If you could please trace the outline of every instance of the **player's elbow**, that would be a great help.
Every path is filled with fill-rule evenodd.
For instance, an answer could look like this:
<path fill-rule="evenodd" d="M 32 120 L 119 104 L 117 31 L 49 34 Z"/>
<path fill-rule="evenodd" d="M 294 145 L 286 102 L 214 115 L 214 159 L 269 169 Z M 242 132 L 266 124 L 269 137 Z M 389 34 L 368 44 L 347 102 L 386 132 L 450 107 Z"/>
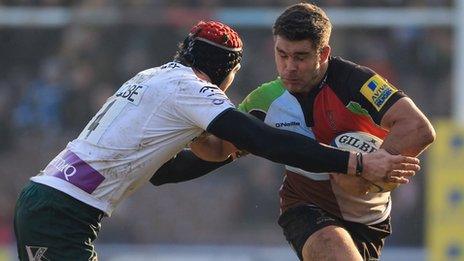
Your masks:
<path fill-rule="evenodd" d="M 416 121 L 415 126 L 416 131 L 417 129 L 417 133 L 416 137 L 422 145 L 423 147 L 427 147 L 428 146 L 434 142 L 436 138 L 436 132 L 432 125 L 428 120 L 424 118 L 425 119 L 420 119 Z"/>
<path fill-rule="evenodd" d="M 240 141 L 236 145 L 238 149 L 244 150 L 250 153 L 264 158 L 271 159 L 275 158 L 280 156 L 278 155 L 279 150 L 274 149 L 274 144 L 278 142 L 274 140 L 275 136 L 271 135 L 268 131 L 260 130 L 254 133 L 250 132 L 246 135 L 242 135 Z"/>
<path fill-rule="evenodd" d="M 433 143 L 436 139 L 436 132 L 432 125 L 430 124 L 428 127 L 426 135 L 425 140 L 427 143 L 428 144 L 429 144 Z"/>
<path fill-rule="evenodd" d="M 271 153 L 268 149 L 265 142 L 263 140 L 262 136 L 258 135 L 250 135 L 242 138 L 239 142 L 235 144 L 239 149 L 248 151 L 249 152 L 255 155 L 263 157 Z"/>

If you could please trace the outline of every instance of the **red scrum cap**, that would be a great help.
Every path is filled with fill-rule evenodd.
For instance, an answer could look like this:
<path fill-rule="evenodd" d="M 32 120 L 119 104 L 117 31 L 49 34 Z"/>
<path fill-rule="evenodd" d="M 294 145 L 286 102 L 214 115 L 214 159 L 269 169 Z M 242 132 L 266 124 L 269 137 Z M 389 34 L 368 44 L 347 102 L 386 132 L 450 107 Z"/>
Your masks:
<path fill-rule="evenodd" d="M 190 30 L 190 36 L 192 40 L 199 40 L 220 48 L 230 51 L 236 52 L 237 51 L 241 51 L 243 46 L 242 42 L 238 33 L 228 26 L 219 22 L 213 21 L 203 22 L 205 21 L 201 21 Z"/>

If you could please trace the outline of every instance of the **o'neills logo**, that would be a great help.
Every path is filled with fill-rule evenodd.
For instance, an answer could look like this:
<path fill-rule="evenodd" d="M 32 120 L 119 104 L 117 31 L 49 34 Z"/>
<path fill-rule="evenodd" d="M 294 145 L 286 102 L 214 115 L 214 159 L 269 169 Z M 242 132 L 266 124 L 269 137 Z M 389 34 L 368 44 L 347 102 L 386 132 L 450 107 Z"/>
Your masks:
<path fill-rule="evenodd" d="M 69 178 L 76 174 L 77 170 L 73 165 L 69 163 L 64 159 L 59 156 L 58 156 L 49 163 L 56 168 L 58 170 L 63 173 L 66 180 L 69 181 Z"/>
<path fill-rule="evenodd" d="M 377 141 L 373 139 L 367 142 L 359 139 L 355 137 L 347 135 L 343 135 L 338 138 L 338 142 L 342 144 L 344 144 L 357 148 L 362 151 L 369 153 L 373 152 L 377 150 L 378 149 L 374 146 Z"/>
<path fill-rule="evenodd" d="M 293 121 L 291 122 L 286 122 L 276 123 L 275 126 L 278 127 L 287 127 L 294 126 L 298 126 L 301 124 L 298 122 Z"/>

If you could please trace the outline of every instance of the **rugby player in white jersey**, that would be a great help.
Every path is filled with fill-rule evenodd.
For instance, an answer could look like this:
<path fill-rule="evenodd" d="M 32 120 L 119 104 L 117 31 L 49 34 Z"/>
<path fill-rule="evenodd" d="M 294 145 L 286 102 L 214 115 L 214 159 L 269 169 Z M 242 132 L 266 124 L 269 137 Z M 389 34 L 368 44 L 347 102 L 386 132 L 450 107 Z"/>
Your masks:
<path fill-rule="evenodd" d="M 298 134 L 271 128 L 253 117 L 239 112 L 224 93 L 230 85 L 239 69 L 242 55 L 242 42 L 238 34 L 228 26 L 217 22 L 199 22 L 179 47 L 175 61 L 143 71 L 128 81 L 112 96 L 105 103 L 76 139 L 70 142 L 38 175 L 33 177 L 20 194 L 16 207 L 14 224 L 19 260 L 98 260 L 93 244 L 99 232 L 101 219 L 105 216 L 109 217 L 117 205 L 141 186 L 148 182 L 157 169 L 188 145 L 194 139 L 206 131 L 233 144 L 238 148 L 274 161 L 298 167 L 309 171 L 320 172 L 360 173 L 373 179 L 382 179 L 388 175 L 395 175 L 405 180 L 419 169 L 417 158 L 393 156 L 381 150 L 364 157 L 364 162 L 357 160 L 356 154 L 325 147 L 312 140 Z"/>

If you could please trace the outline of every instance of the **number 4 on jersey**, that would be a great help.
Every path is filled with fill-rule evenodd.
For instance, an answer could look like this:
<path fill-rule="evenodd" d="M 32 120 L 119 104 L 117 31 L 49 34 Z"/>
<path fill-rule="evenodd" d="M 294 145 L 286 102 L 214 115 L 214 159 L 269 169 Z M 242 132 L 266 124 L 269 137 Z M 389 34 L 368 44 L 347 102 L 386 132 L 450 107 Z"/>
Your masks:
<path fill-rule="evenodd" d="M 88 137 L 91 133 L 93 131 L 98 127 L 100 121 L 103 117 L 108 111 L 115 102 L 117 100 L 113 100 L 112 102 L 107 105 L 103 112 L 98 115 L 95 119 L 89 126 L 88 129 L 87 127 L 88 132 L 86 136 L 87 139 Z"/>

